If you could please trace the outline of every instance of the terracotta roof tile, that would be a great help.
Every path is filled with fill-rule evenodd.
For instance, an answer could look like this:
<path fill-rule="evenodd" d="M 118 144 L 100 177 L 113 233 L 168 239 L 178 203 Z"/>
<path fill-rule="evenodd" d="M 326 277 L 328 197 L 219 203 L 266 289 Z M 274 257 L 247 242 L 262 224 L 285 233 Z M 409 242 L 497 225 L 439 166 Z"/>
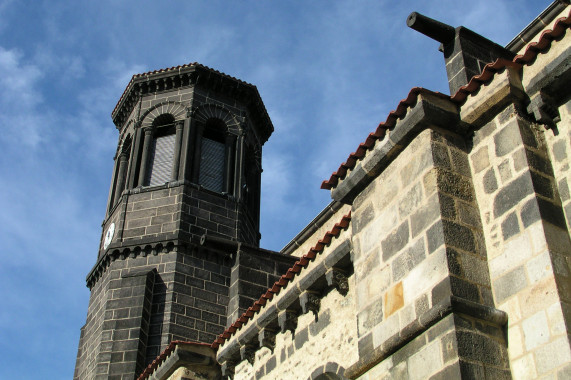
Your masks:
<path fill-rule="evenodd" d="M 479 75 L 473 76 L 467 85 L 461 87 L 453 96 L 433 92 L 419 87 L 412 88 L 407 97 L 399 102 L 395 110 L 391 111 L 385 121 L 380 123 L 375 131 L 369 134 L 365 142 L 360 144 L 356 151 L 350 154 L 347 160 L 331 175 L 329 179 L 322 182 L 321 188 L 330 190 L 336 187 L 340 179 L 344 179 L 350 169 L 354 168 L 358 161 L 364 157 L 367 151 L 372 149 L 376 141 L 384 139 L 387 130 L 394 128 L 397 120 L 404 117 L 410 108 L 414 107 L 418 99 L 418 95 L 425 92 L 438 95 L 452 101 L 461 106 L 468 96 L 478 91 L 482 84 L 487 83 L 492 80 L 496 72 L 500 72 L 507 67 L 520 68 L 525 64 L 532 64 L 538 54 L 550 47 L 552 41 L 563 36 L 571 24 L 571 10 L 568 16 L 557 19 L 552 30 L 545 30 L 541 35 L 538 42 L 529 43 L 523 54 L 516 56 L 512 61 L 501 58 L 492 63 L 487 64 Z"/>
<path fill-rule="evenodd" d="M 271 288 L 258 300 L 254 304 L 264 304 L 273 297 L 274 294 L 278 294 L 285 286 L 309 264 L 309 262 L 314 260 L 317 254 L 321 253 L 326 246 L 318 242 L 319 248 L 316 246 L 309 249 L 308 253 L 295 262 L 291 268 L 289 268 L 285 275 L 282 275 L 279 280 L 275 282 Z M 326 232 L 325 236 L 335 237 L 339 236 L 340 232 L 348 227 L 351 219 L 351 212 L 344 216 L 337 224 L 335 224 L 331 231 Z M 241 326 L 233 330 L 229 328 L 219 335 L 212 344 L 212 348 L 216 349 L 239 330 Z M 253 317 L 261 309 L 259 308 L 256 311 L 254 307 L 251 307 L 237 320 L 245 322 Z"/>

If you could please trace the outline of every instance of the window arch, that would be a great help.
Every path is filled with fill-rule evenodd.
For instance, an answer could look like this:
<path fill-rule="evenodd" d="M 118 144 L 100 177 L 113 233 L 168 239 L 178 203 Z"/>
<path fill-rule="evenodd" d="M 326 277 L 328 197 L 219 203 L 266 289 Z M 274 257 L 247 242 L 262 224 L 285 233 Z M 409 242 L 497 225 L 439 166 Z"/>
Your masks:
<path fill-rule="evenodd" d="M 110 192 L 110 196 L 108 210 L 112 209 L 121 197 L 122 194 L 126 187 L 127 171 L 130 156 L 132 141 L 131 135 L 127 135 L 117 151 L 116 158 L 114 176 Z"/>
<path fill-rule="evenodd" d="M 332 362 L 328 362 L 328 363 L 319 367 L 314 370 L 308 380 L 348 380 L 344 375 L 345 369 L 337 363 Z"/>

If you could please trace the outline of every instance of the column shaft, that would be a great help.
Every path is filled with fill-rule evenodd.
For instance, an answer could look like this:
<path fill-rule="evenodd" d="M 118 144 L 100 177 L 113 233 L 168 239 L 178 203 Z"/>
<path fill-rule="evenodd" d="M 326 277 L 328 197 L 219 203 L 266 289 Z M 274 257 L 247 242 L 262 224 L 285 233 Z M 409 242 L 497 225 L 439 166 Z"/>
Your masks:
<path fill-rule="evenodd" d="M 144 186 L 147 169 L 152 139 L 152 128 L 148 127 L 144 129 L 144 139 L 141 163 L 141 169 L 139 173 L 138 186 Z"/>

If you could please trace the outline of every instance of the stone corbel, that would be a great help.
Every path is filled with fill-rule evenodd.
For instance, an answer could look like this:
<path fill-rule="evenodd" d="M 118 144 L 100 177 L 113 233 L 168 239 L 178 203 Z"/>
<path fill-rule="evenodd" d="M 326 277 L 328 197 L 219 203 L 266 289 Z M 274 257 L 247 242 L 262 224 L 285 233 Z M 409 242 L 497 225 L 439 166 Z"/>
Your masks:
<path fill-rule="evenodd" d="M 233 377 L 235 372 L 235 367 L 236 363 L 232 361 L 228 360 L 224 361 L 221 365 L 221 372 L 223 377 Z"/>
<path fill-rule="evenodd" d="M 325 275 L 328 286 L 335 287 L 340 294 L 344 296 L 348 293 L 349 288 L 348 279 L 345 272 L 337 268 L 330 268 Z"/>
<path fill-rule="evenodd" d="M 530 99 L 530 103 L 527 108 L 527 111 L 534 116 L 535 120 L 540 123 L 545 124 L 549 128 L 553 127 L 553 126 L 560 121 L 560 116 L 557 108 L 554 104 L 553 99 L 548 95 L 540 91 L 534 96 Z"/>
<path fill-rule="evenodd" d="M 254 344 L 250 343 L 241 346 L 240 349 L 240 356 L 241 360 L 246 360 L 252 365 L 254 364 L 255 358 L 256 348 L 257 348 Z"/>
<path fill-rule="evenodd" d="M 265 347 L 269 349 L 273 352 L 275 347 L 276 339 L 276 330 L 267 328 L 263 328 L 258 334 L 259 344 L 260 348 Z"/>
<path fill-rule="evenodd" d="M 278 317 L 278 323 L 280 327 L 281 333 L 284 333 L 289 330 L 294 336 L 297 325 L 297 313 L 292 310 L 284 310 L 279 312 Z"/>
<path fill-rule="evenodd" d="M 317 320 L 320 307 L 320 303 L 321 299 L 318 293 L 313 291 L 304 291 L 300 296 L 300 302 L 303 314 L 307 314 L 310 310 L 314 315 Z"/>

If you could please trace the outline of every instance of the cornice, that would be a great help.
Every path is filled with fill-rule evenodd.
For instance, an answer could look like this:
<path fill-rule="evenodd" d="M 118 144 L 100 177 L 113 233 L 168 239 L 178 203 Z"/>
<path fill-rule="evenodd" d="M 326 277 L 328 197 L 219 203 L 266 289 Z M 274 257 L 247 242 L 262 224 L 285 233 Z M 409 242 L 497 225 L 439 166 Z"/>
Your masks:
<path fill-rule="evenodd" d="M 190 235 L 179 233 L 162 234 L 155 237 L 144 238 L 133 241 L 117 242 L 110 245 L 102 256 L 98 260 L 89 273 L 86 278 L 86 285 L 90 290 L 99 280 L 113 262 L 120 260 L 133 259 L 139 257 L 155 256 L 175 252 L 191 253 L 197 251 L 208 251 L 209 257 L 217 257 L 221 261 L 229 258 L 226 253 L 202 247 L 196 242 L 193 241 Z"/>
<path fill-rule="evenodd" d="M 256 86 L 197 63 L 193 63 L 185 65 L 133 75 L 129 83 L 120 98 L 111 115 L 113 121 L 119 131 L 142 96 L 151 93 L 158 93 L 172 91 L 179 88 L 195 86 L 208 89 L 237 99 L 249 108 L 254 124 L 258 126 L 264 142 L 268 139 L 274 129 Z"/>

